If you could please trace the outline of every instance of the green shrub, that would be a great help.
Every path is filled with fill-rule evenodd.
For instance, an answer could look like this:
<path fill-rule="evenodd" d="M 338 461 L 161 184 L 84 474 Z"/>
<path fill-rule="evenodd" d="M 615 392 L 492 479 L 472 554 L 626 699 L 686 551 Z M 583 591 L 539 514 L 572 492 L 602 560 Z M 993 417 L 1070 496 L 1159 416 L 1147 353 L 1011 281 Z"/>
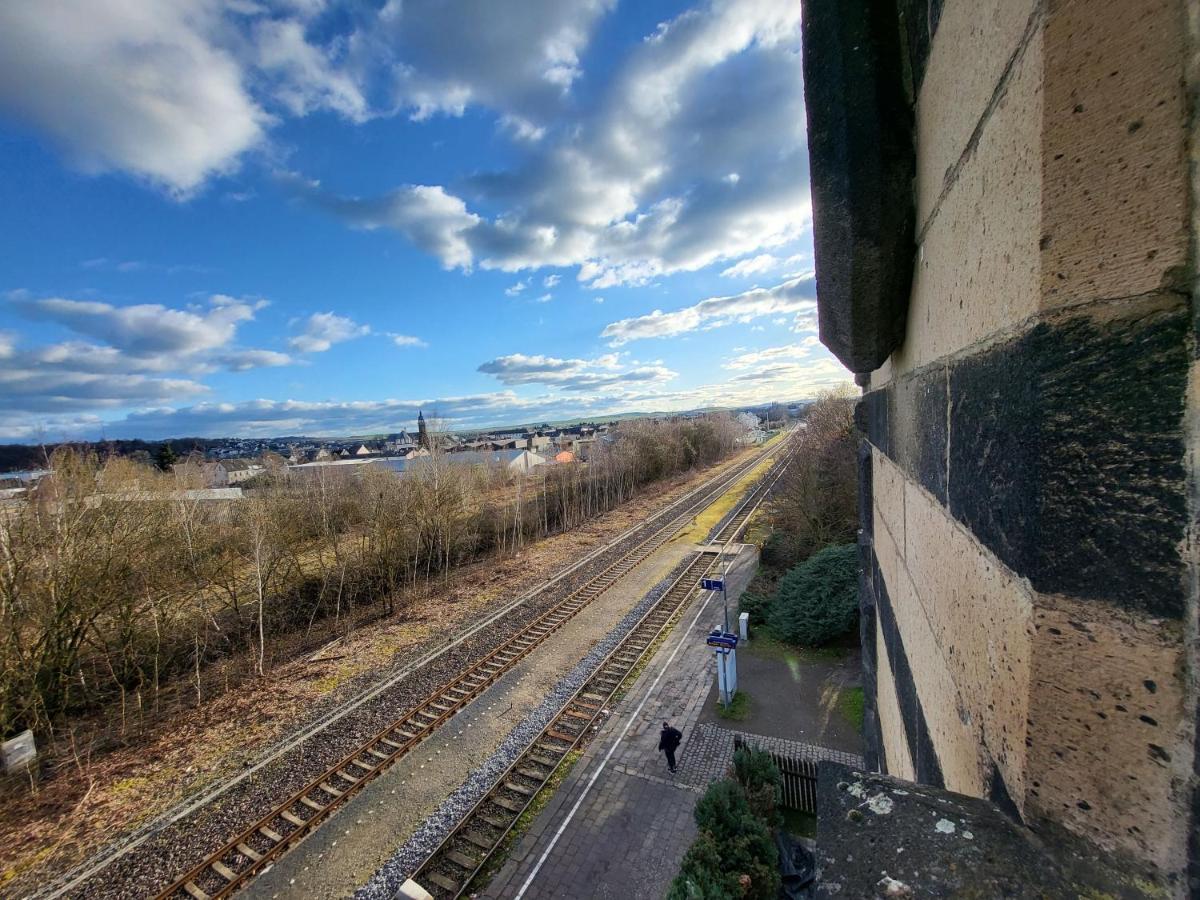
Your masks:
<path fill-rule="evenodd" d="M 752 812 L 772 827 L 779 825 L 778 806 L 782 798 L 782 775 L 769 753 L 755 748 L 742 747 L 735 751 L 733 759 L 735 778 L 743 788 Z"/>
<path fill-rule="evenodd" d="M 773 900 L 779 891 L 778 852 L 766 822 L 753 812 L 742 785 L 727 779 L 713 783 L 697 804 L 694 815 L 700 834 L 686 855 L 680 872 L 674 880 L 668 895 L 669 900 L 735 900 L 740 897 L 755 900 Z"/>
<path fill-rule="evenodd" d="M 776 600 L 767 611 L 767 626 L 780 639 L 793 643 L 811 646 L 819 645 L 850 632 L 856 625 L 858 614 L 858 552 L 855 544 L 845 544 L 826 547 L 791 570 L 781 579 Z"/>

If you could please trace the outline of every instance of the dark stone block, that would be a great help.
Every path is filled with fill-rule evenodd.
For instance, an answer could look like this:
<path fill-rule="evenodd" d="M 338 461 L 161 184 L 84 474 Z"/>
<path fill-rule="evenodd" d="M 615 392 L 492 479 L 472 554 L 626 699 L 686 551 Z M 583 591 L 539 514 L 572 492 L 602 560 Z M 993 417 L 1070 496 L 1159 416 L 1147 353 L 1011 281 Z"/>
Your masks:
<path fill-rule="evenodd" d="M 1187 315 L 1180 307 L 1105 324 L 1079 318 L 1056 327 L 1039 326 L 1031 336 L 1032 352 L 1039 361 L 1040 481 L 1037 556 L 1031 579 L 1037 590 L 1106 600 L 1157 615 L 1181 617 L 1185 609 L 1185 564 L 1179 553 L 1188 522 L 1184 424 L 1189 359 Z"/>
<path fill-rule="evenodd" d="M 889 440 L 893 457 L 909 477 L 917 481 L 944 504 L 947 498 L 948 372 L 944 366 L 932 366 L 896 383 L 893 389 L 894 398 L 889 416 L 891 431 Z"/>
<path fill-rule="evenodd" d="M 1036 545 L 1038 432 L 1036 384 L 1038 363 L 1030 356 L 1025 338 L 1015 343 L 964 359 L 951 367 L 948 384 L 952 402 L 950 414 L 949 489 L 948 496 L 951 513 L 970 528 L 977 538 L 1020 575 L 1029 573 Z"/>
<path fill-rule="evenodd" d="M 859 374 L 877 369 L 902 341 L 911 283 L 914 231 L 912 113 L 905 91 L 900 32 L 895 5 L 864 0 L 803 0 L 803 56 L 821 341 L 850 369 Z"/>
<path fill-rule="evenodd" d="M 899 0 L 897 6 L 906 43 L 908 64 L 911 74 L 914 95 L 918 93 L 923 80 L 933 38 L 936 32 L 944 0 Z"/>
<path fill-rule="evenodd" d="M 1184 564 L 1179 551 L 1187 520 L 1183 425 L 1188 359 L 1186 314 L 1181 307 L 1159 304 L 1141 316 L 1101 321 L 1079 316 L 1039 325 L 1020 338 L 959 362 L 950 369 L 949 508 L 998 557 L 1040 591 L 1108 601 L 1149 614 L 1180 618 L 1184 611 Z"/>
<path fill-rule="evenodd" d="M 855 420 L 857 429 L 867 437 L 868 441 L 887 456 L 892 457 L 892 434 L 890 423 L 891 387 L 869 392 L 862 397 L 855 406 Z"/>

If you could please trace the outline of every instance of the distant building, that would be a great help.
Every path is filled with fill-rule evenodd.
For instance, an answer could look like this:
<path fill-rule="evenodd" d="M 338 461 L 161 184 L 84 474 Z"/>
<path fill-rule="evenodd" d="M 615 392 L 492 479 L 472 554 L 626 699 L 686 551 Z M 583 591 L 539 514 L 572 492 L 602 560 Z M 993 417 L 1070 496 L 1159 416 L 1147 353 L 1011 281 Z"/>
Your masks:
<path fill-rule="evenodd" d="M 241 458 L 221 459 L 208 468 L 207 479 L 210 487 L 216 488 L 233 486 L 249 480 L 265 471 L 264 466 Z"/>
<path fill-rule="evenodd" d="M 429 450 L 429 441 L 426 424 L 423 415 L 423 411 L 419 410 L 418 415 L 418 444 L 421 448 Z"/>
<path fill-rule="evenodd" d="M 553 459 L 556 464 L 569 464 L 576 461 L 575 455 L 569 451 L 564 450 L 556 454 Z"/>

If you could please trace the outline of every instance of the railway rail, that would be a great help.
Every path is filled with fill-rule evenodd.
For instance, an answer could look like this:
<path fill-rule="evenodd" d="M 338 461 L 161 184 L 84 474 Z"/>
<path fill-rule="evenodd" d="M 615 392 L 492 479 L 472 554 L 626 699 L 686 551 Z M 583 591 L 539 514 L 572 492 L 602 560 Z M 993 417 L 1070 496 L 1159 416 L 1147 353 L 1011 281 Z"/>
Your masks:
<path fill-rule="evenodd" d="M 591 678 L 571 697 L 557 715 L 502 774 L 489 792 L 474 806 L 411 878 L 440 900 L 453 900 L 461 896 L 570 752 L 577 748 L 599 722 L 623 683 L 662 634 L 672 628 L 699 587 L 699 579 L 716 566 L 719 553 L 712 549 L 698 552 L 660 600 L 636 623 L 624 639 L 601 661 Z"/>
<path fill-rule="evenodd" d="M 702 576 L 718 570 L 729 544 L 734 542 L 755 511 L 760 507 L 786 469 L 794 453 L 785 451 L 750 493 L 740 501 L 709 547 L 697 553 L 656 604 L 650 608 L 613 650 L 598 665 L 593 675 L 567 702 L 547 727 L 537 736 L 415 871 L 411 879 L 439 900 L 456 900 L 462 895 L 573 749 L 577 749 L 596 726 L 628 677 L 651 652 L 659 637 L 672 629 L 699 588 Z"/>
<path fill-rule="evenodd" d="M 750 494 L 734 511 L 721 526 L 711 543 L 724 545 L 734 542 L 739 538 L 750 518 L 770 493 L 789 465 L 796 451 L 789 447 L 781 447 L 780 453 L 781 457 L 758 483 Z"/>
<path fill-rule="evenodd" d="M 662 546 L 690 522 L 697 508 L 702 508 L 772 453 L 779 453 L 785 445 L 767 450 L 684 500 L 682 511 L 588 579 L 504 642 L 422 700 L 418 705 L 348 754 L 156 894 L 157 900 L 185 897 L 207 900 L 230 896 L 308 836 L 361 789 L 444 724 L 608 588 Z"/>

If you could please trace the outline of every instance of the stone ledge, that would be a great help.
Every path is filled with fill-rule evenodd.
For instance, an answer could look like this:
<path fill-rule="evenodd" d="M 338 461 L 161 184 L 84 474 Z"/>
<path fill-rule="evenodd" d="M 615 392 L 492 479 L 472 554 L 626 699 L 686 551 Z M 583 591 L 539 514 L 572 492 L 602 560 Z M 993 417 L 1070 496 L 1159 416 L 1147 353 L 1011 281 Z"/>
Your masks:
<path fill-rule="evenodd" d="M 817 849 L 818 874 L 816 896 L 845 898 L 904 897 L 953 897 L 958 898 L 1037 897 L 1046 900 L 1076 900 L 1080 897 L 1142 898 L 1161 895 L 1162 890 L 1113 857 L 1102 857 L 1087 844 L 1059 833 L 1038 835 L 1014 822 L 990 802 L 825 761 L 819 767 Z"/>

